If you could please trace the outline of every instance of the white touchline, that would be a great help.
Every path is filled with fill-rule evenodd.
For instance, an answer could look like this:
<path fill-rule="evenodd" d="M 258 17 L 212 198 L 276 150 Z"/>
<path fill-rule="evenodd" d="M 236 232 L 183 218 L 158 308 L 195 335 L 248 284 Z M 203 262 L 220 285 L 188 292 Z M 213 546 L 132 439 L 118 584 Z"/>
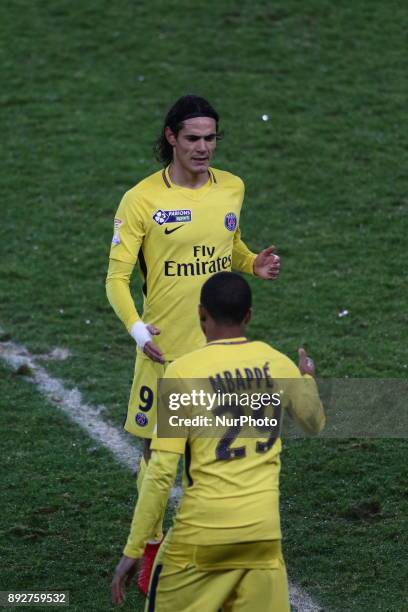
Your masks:
<path fill-rule="evenodd" d="M 27 366 L 32 375 L 25 378 L 36 385 L 50 403 L 62 410 L 68 417 L 86 431 L 90 437 L 109 450 L 117 461 L 133 472 L 137 471 L 142 453 L 135 445 L 131 443 L 132 436 L 103 420 L 101 414 L 103 410 L 102 406 L 93 406 L 84 402 L 81 393 L 78 389 L 67 389 L 60 380 L 49 375 L 44 367 L 38 365 L 37 361 L 58 360 L 64 360 L 70 357 L 70 353 L 61 349 L 55 349 L 47 355 L 34 356 L 23 346 L 10 342 L 0 342 L 0 358 L 7 362 L 14 370 L 18 370 L 21 366 Z M 181 488 L 175 485 L 171 497 L 174 501 L 180 497 Z"/>
<path fill-rule="evenodd" d="M 129 436 L 113 425 L 104 421 L 101 415 L 103 408 L 90 405 L 83 401 L 81 393 L 77 388 L 67 389 L 60 380 L 49 375 L 44 367 L 38 365 L 35 361 L 54 359 L 66 359 L 71 353 L 56 349 L 47 356 L 34 356 L 25 347 L 10 341 L 0 343 L 0 358 L 14 370 L 18 370 L 22 366 L 28 367 L 32 375 L 25 378 L 36 385 L 49 402 L 61 410 L 73 421 L 86 431 L 90 437 L 109 450 L 117 461 L 132 471 L 136 471 L 141 457 L 141 451 L 129 442 Z M 292 612 L 321 612 L 322 608 L 312 600 L 308 594 L 299 587 L 290 582 L 290 600 Z M 171 498 L 175 504 L 181 493 L 181 487 L 175 486 L 172 491 Z"/>

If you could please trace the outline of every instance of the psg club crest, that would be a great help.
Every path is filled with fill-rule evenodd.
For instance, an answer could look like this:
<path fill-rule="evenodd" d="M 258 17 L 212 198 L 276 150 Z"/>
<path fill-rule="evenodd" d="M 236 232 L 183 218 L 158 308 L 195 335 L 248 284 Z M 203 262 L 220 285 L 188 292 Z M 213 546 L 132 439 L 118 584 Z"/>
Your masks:
<path fill-rule="evenodd" d="M 230 212 L 225 215 L 224 224 L 227 230 L 232 231 L 230 232 L 235 231 L 235 230 L 237 226 L 237 217 L 234 212 Z"/>
<path fill-rule="evenodd" d="M 141 427 L 143 427 L 147 425 L 148 423 L 148 418 L 142 413 L 137 413 L 135 419 L 137 424 Z"/>

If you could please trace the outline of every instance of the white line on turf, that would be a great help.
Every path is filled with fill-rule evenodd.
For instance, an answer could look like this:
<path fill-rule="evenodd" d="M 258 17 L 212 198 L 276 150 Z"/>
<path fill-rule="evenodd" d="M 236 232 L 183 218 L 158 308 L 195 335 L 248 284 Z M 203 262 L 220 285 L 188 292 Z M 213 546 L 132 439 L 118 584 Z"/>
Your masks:
<path fill-rule="evenodd" d="M 77 388 L 67 389 L 60 380 L 49 375 L 43 366 L 37 365 L 36 360 L 65 359 L 69 357 L 70 353 L 61 349 L 56 349 L 46 356 L 42 355 L 33 356 L 25 347 L 10 341 L 0 342 L 0 358 L 14 370 L 27 374 L 26 380 L 32 382 L 47 399 L 52 404 L 60 409 L 73 421 L 85 430 L 90 437 L 109 450 L 117 461 L 129 469 L 135 472 L 141 457 L 141 451 L 128 441 L 130 436 L 103 420 L 101 414 L 103 410 L 102 406 L 96 407 L 84 402 L 81 393 Z M 322 608 L 312 600 L 307 593 L 292 583 L 289 585 L 292 612 L 321 612 Z M 181 487 L 174 486 L 172 492 L 172 498 L 174 502 L 181 496 Z"/>
<path fill-rule="evenodd" d="M 102 420 L 101 415 L 102 407 L 96 407 L 84 402 L 79 389 L 67 389 L 59 379 L 50 376 L 44 368 L 36 363 L 37 358 L 30 354 L 27 349 L 12 342 L 0 343 L 0 356 L 5 361 L 16 371 L 23 367 L 28 368 L 27 370 L 20 369 L 27 372 L 27 378 L 33 382 L 49 401 L 68 415 L 70 419 L 82 427 L 88 434 L 92 438 L 110 450 L 110 451 L 118 461 L 129 469 L 136 470 L 141 456 L 140 450 L 130 443 L 125 434 L 115 427 Z"/>

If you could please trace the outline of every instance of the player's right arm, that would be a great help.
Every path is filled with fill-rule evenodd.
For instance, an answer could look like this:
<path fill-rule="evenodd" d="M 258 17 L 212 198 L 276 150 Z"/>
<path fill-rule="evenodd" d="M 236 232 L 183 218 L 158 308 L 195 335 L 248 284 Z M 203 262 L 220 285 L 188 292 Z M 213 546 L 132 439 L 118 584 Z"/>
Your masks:
<path fill-rule="evenodd" d="M 144 222 L 132 190 L 125 194 L 120 204 L 114 220 L 114 233 L 111 247 L 109 265 L 106 281 L 106 291 L 108 299 L 118 317 L 146 355 L 155 361 L 163 362 L 163 356 L 159 348 L 152 341 L 152 335 L 157 335 L 161 331 L 154 327 L 143 323 L 136 309 L 130 290 L 130 280 L 145 234 Z"/>
<path fill-rule="evenodd" d="M 130 334 L 133 324 L 140 320 L 140 318 L 130 292 L 130 279 L 134 268 L 134 264 L 124 262 L 113 259 L 110 259 L 106 281 L 106 291 L 108 299 L 117 316 L 125 326 Z"/>

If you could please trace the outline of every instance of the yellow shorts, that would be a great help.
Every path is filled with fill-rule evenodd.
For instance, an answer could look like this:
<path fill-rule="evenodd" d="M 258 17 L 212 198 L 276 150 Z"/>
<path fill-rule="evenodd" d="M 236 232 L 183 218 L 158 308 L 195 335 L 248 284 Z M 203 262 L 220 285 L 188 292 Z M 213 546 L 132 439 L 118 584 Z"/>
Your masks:
<path fill-rule="evenodd" d="M 148 598 L 146 602 L 145 612 L 220 612 L 252 612 L 256 611 L 269 612 L 290 612 L 287 575 L 282 554 L 267 563 L 268 567 L 262 568 L 243 568 L 212 570 L 206 570 L 190 562 L 186 564 L 177 562 L 177 555 L 171 555 L 171 543 L 165 540 L 157 556 L 151 579 Z M 193 547 L 197 549 L 216 549 L 218 556 L 221 548 L 225 548 L 226 554 L 223 559 L 228 558 L 230 549 L 236 545 L 222 547 L 218 546 Z M 255 549 L 258 545 L 262 548 L 266 543 L 252 543 Z M 203 556 L 207 559 L 214 555 L 207 553 Z"/>
<path fill-rule="evenodd" d="M 157 380 L 163 376 L 166 368 L 170 362 L 166 362 L 162 364 L 153 361 L 143 354 L 138 352 L 136 359 L 133 381 L 129 401 L 126 421 L 124 426 L 125 430 L 136 436 L 144 438 L 152 438 L 157 418 Z"/>

